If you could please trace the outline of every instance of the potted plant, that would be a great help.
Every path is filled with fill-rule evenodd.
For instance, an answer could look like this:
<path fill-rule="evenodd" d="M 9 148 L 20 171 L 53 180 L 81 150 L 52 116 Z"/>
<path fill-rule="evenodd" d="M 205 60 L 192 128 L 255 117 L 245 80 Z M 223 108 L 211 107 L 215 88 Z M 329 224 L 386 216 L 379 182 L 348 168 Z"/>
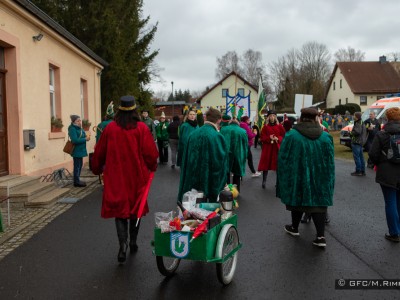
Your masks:
<path fill-rule="evenodd" d="M 51 132 L 61 132 L 61 130 L 63 127 L 64 126 L 61 119 L 56 117 L 51 117 Z"/>
<path fill-rule="evenodd" d="M 89 131 L 91 124 L 91 122 L 89 120 L 85 119 L 83 119 L 82 122 L 82 126 L 85 131 Z"/>

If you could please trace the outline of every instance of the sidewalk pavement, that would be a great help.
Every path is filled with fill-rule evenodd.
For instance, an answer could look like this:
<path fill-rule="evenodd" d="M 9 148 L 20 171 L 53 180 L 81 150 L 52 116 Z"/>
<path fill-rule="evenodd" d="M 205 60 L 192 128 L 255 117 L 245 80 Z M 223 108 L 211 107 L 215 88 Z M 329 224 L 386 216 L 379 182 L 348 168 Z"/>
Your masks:
<path fill-rule="evenodd" d="M 29 239 L 59 215 L 63 213 L 73 206 L 73 203 L 63 203 L 58 201 L 47 207 L 40 207 L 36 208 L 28 207 L 17 209 L 13 209 L 11 213 L 11 222 L 10 226 L 7 225 L 4 232 L 0 232 L 0 260 Z M 100 186 L 97 176 L 92 175 L 85 167 L 82 174 L 83 180 L 87 182 L 87 186 L 83 188 L 79 187 L 71 187 L 70 191 L 60 199 L 71 198 L 78 200 L 82 199 Z M 3 220 L 3 224 L 7 222 L 7 220 Z"/>

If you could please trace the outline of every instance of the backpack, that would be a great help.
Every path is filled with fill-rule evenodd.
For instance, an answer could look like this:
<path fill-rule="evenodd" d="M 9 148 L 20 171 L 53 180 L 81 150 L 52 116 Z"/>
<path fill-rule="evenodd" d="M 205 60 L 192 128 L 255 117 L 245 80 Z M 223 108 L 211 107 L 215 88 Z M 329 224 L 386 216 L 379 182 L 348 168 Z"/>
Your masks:
<path fill-rule="evenodd" d="M 389 143 L 389 147 L 387 153 L 384 153 L 384 154 L 389 162 L 397 164 L 400 164 L 400 134 L 391 134 L 390 136 Z"/>

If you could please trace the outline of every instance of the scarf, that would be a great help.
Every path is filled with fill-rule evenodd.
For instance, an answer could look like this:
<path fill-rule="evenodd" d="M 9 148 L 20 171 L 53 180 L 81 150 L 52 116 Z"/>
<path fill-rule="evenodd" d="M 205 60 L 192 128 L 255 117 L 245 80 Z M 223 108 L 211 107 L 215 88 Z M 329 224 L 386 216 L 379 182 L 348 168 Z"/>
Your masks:
<path fill-rule="evenodd" d="M 190 124 L 192 127 L 196 127 L 198 124 L 197 125 L 197 120 L 189 120 L 189 118 L 186 122 Z"/>

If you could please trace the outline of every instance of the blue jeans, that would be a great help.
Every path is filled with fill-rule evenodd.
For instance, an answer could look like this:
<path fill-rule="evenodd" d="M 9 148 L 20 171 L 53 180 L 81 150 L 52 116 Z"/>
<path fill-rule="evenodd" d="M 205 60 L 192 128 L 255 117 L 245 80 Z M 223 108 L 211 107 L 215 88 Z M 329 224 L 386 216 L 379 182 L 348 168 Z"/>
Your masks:
<path fill-rule="evenodd" d="M 358 144 L 351 144 L 351 146 L 356 167 L 356 172 L 365 172 L 365 162 L 363 154 L 363 146 L 362 146 Z"/>
<path fill-rule="evenodd" d="M 394 188 L 381 185 L 381 188 L 384 196 L 386 217 L 388 227 L 390 235 L 394 235 L 396 236 L 400 235 L 400 215 L 399 217 L 400 209 L 400 190 L 397 190 Z"/>
<path fill-rule="evenodd" d="M 76 184 L 80 183 L 80 177 L 81 171 L 83 164 L 83 158 L 79 157 L 80 158 L 74 157 L 73 158 L 73 176 L 74 184 Z"/>

